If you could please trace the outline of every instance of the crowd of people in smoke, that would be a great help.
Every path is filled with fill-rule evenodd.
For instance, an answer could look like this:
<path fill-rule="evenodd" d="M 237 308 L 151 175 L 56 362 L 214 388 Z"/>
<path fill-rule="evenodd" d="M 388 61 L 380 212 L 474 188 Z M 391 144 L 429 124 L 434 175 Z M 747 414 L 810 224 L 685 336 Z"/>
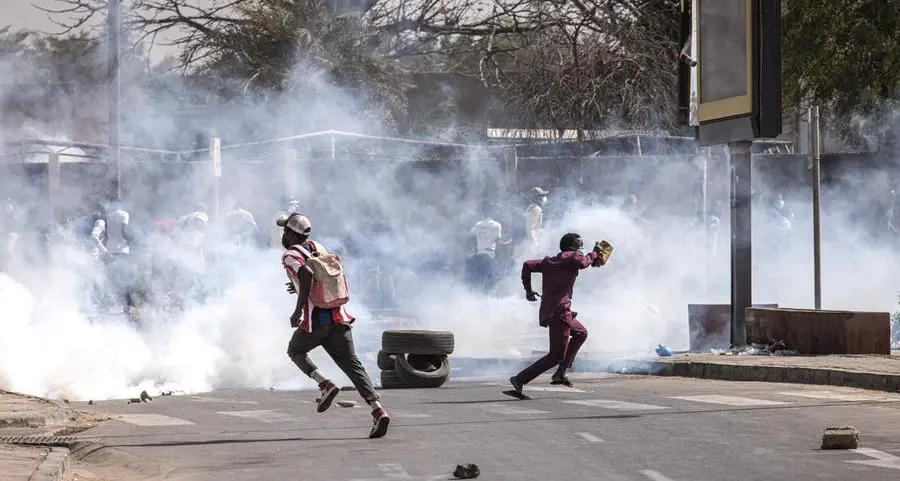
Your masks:
<path fill-rule="evenodd" d="M 55 246 L 64 245 L 75 248 L 91 258 L 97 275 L 84 277 L 84 310 L 92 314 L 111 310 L 135 314 L 141 306 L 151 305 L 172 309 L 183 308 L 185 302 L 201 302 L 224 281 L 209 273 L 209 266 L 250 251 L 280 248 L 281 229 L 272 222 L 277 216 L 303 211 L 301 202 L 284 196 L 277 212 L 256 214 L 267 217 L 259 223 L 253 214 L 235 202 L 225 206 L 216 222 L 207 205 L 198 204 L 166 219 L 149 219 L 142 209 L 114 201 L 100 202 L 71 216 L 38 237 Z M 558 194 L 538 185 L 511 201 L 492 198 L 442 228 L 455 233 L 450 243 L 419 263 L 420 272 L 448 271 L 477 291 L 491 293 L 500 279 L 513 276 L 521 259 L 539 255 L 544 223 L 561 218 L 573 205 L 560 188 Z M 390 231 L 403 225 L 328 233 L 336 251 L 352 260 L 350 269 L 361 282 L 352 281 L 357 290 L 376 291 L 361 293 L 373 308 L 396 308 L 399 290 L 416 283 L 399 270 L 383 247 L 394 243 L 394 239 L 378 243 L 377 238 L 394 235 Z M 7 198 L 0 211 L 0 232 L 4 241 L 0 255 L 0 270 L 15 277 L 16 271 L 35 265 L 34 238 L 27 237 L 31 228 L 20 207 Z M 790 236 L 795 226 L 795 214 L 785 197 L 777 192 L 755 193 L 753 207 L 754 235 L 765 241 Z M 711 241 L 707 247 L 713 256 L 726 257 L 729 251 L 727 198 L 712 196 L 707 205 L 705 227 Z M 652 225 L 656 214 L 667 206 L 644 206 L 635 192 L 617 196 L 609 194 L 579 200 L 581 205 L 615 207 L 638 223 Z M 884 203 L 882 226 L 885 232 L 896 231 L 893 220 L 893 191 L 890 202 Z M 692 213 L 699 230 L 703 217 L 702 202 L 698 200 Z M 367 230 L 363 240 L 355 231 Z"/>

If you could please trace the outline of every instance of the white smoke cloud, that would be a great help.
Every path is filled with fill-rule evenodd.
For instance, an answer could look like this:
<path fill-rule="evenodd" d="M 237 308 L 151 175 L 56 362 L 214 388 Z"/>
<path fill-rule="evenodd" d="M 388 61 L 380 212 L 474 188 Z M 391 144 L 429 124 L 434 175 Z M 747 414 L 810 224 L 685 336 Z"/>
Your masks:
<path fill-rule="evenodd" d="M 183 313 L 145 310 L 140 330 L 115 315 L 91 319 L 89 285 L 102 274 L 82 248 L 59 241 L 46 253 L 34 243 L 0 279 L 0 388 L 36 394 L 81 399 L 134 397 L 140 390 L 197 392 L 227 388 L 306 388 L 314 386 L 289 360 L 285 351 L 292 332 L 287 321 L 295 300 L 283 291 L 285 279 L 277 248 L 252 251 L 241 257 L 214 262 L 202 279 L 215 290 L 202 304 L 189 304 Z M 460 281 L 465 238 L 485 197 L 503 201 L 500 163 L 483 152 L 471 152 L 456 163 L 403 162 L 391 157 L 352 162 L 340 158 L 365 153 L 367 146 L 348 143 L 355 152 L 340 151 L 336 159 L 300 164 L 287 183 L 313 222 L 314 236 L 332 248 L 345 251 L 352 299 L 349 309 L 359 318 L 354 335 L 361 356 L 371 369 L 383 326 L 373 319 L 381 306 L 375 293 L 374 265 L 390 269 L 398 292 L 397 307 L 420 327 L 452 330 L 456 336 L 456 357 L 522 357 L 546 348 L 546 332 L 537 326 L 537 306 L 524 301 L 518 263 L 508 270 L 494 294 L 474 291 Z M 704 269 L 702 228 L 688 208 L 674 207 L 673 198 L 690 195 L 689 185 L 698 177 L 697 168 L 670 159 L 649 157 L 605 171 L 591 188 L 623 194 L 633 191 L 650 210 L 651 220 L 639 222 L 615 206 L 591 205 L 551 194 L 551 202 L 539 253 L 554 255 L 562 233 L 581 232 L 588 250 L 595 240 L 607 239 L 616 247 L 609 266 L 582 271 L 576 286 L 574 308 L 591 333 L 583 353 L 647 354 L 661 342 L 679 350 L 688 347 L 687 303 L 729 303 L 727 218 L 722 220 L 717 253 Z M 898 281 L 897 257 L 888 245 L 873 242 L 851 216 L 863 207 L 863 199 L 830 204 L 823 217 L 823 308 L 894 311 Z M 354 115 L 359 99 L 327 83 L 324 78 L 298 66 L 301 83 L 316 91 L 315 102 L 299 94 L 265 101 L 250 107 L 223 103 L 203 113 L 200 124 L 215 130 L 226 142 L 251 129 L 262 139 L 330 129 L 378 134 L 384 127 Z M 778 237 L 761 221 L 765 210 L 755 206 L 754 300 L 792 307 L 812 306 L 812 253 L 808 188 L 784 192 L 797 215 L 790 236 Z M 136 224 L 149 224 L 163 216 L 189 214 L 193 201 L 210 199 L 211 180 L 204 151 L 176 171 L 168 162 L 129 164 L 125 177 L 126 204 Z M 263 232 L 268 232 L 286 182 L 277 159 L 288 149 L 304 150 L 311 142 L 283 142 L 270 149 L 226 150 L 222 184 L 223 206 L 233 198 L 251 207 Z M 199 92 L 178 84 L 167 100 L 138 95 L 123 124 L 156 139 L 180 136 L 191 129 L 175 121 L 186 97 Z M 46 195 L 40 177 L 20 176 L 3 180 L 24 210 L 37 212 Z M 313 358 L 327 375 L 345 379 L 323 352 L 315 351 Z M 512 231 L 524 207 L 515 204 L 504 218 L 504 231 Z M 180 248 L 159 243 L 157 255 L 179 259 Z M 100 190 L 96 185 L 68 170 L 70 184 Z M 39 230 L 42 219 L 35 214 L 25 219 L 25 231 Z M 539 182 L 555 192 L 573 185 L 554 185 L 550 175 Z M 424 153 L 421 145 L 401 154 L 406 157 Z M 11 74 L 0 58 L 0 80 Z M 44 137 L 68 138 L 67 132 L 52 132 Z M 237 165 L 239 155 L 258 163 Z"/>

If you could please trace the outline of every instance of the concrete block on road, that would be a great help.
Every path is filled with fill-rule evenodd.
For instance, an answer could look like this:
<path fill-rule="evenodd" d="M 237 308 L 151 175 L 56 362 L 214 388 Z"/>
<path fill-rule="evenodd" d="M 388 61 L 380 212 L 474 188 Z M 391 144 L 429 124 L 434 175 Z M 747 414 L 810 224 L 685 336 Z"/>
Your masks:
<path fill-rule="evenodd" d="M 869 354 L 890 355 L 890 314 L 886 312 L 870 312 L 758 308 L 746 308 L 747 320 L 747 343 L 766 343 L 770 340 L 784 340 L 790 349 L 795 349 L 804 354 Z"/>
<path fill-rule="evenodd" d="M 858 447 L 860 434 L 858 430 L 849 426 L 844 426 L 840 427 L 827 427 L 824 433 L 822 443 L 822 449 L 855 449 Z"/>

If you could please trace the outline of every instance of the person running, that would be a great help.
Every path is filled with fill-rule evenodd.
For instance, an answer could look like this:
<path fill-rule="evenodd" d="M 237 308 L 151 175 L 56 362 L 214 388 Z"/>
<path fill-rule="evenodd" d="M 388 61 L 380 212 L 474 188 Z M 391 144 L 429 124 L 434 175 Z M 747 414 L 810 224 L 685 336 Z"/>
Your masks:
<path fill-rule="evenodd" d="M 551 384 L 573 387 L 566 374 L 567 369 L 571 368 L 579 349 L 587 339 L 588 331 L 577 318 L 577 312 L 571 310 L 574 284 L 580 271 L 592 265 L 603 265 L 608 257 L 611 247 L 604 241 L 596 243 L 593 251 L 586 254 L 582 254 L 583 241 L 578 233 L 566 233 L 559 241 L 560 253 L 552 257 L 525 261 L 522 268 L 521 277 L 527 300 L 534 303 L 539 295 L 532 290 L 531 273 L 541 273 L 543 277 L 543 292 L 539 313 L 539 326 L 549 328 L 549 353 L 509 379 L 514 391 L 505 391 L 510 395 L 522 397 L 522 387 L 553 367 L 558 366 L 557 370 L 551 379 Z"/>
<path fill-rule="evenodd" d="M 376 393 L 370 378 L 356 355 L 351 329 L 355 318 L 347 312 L 344 305 L 328 308 L 313 305 L 312 294 L 317 282 L 308 261 L 309 257 L 333 256 L 320 244 L 309 239 L 311 224 L 305 216 L 295 213 L 276 219 L 276 225 L 283 228 L 282 245 L 286 250 L 281 259 L 289 279 L 287 292 L 297 295 L 296 307 L 290 318 L 291 327 L 296 328 L 288 346 L 287 354 L 300 370 L 317 382 L 321 393 L 317 409 L 321 413 L 329 408 L 340 391 L 339 387 L 321 373 L 307 354 L 320 345 L 352 382 L 361 396 L 372 409 L 373 423 L 369 438 L 379 438 L 385 436 L 391 419 L 380 403 L 380 396 Z"/>

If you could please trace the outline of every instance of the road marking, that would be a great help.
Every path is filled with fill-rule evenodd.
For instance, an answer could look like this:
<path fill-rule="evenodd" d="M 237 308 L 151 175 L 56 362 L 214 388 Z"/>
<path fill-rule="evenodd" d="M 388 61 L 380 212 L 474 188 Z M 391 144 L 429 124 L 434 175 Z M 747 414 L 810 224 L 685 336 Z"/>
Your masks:
<path fill-rule="evenodd" d="M 510 415 L 528 415 L 542 414 L 546 414 L 550 413 L 547 411 L 532 409 L 526 409 L 503 406 L 493 406 L 489 407 L 485 407 L 485 409 L 491 412 L 499 414 Z"/>
<path fill-rule="evenodd" d="M 560 392 L 565 393 L 569 392 L 574 393 L 585 393 L 585 391 L 576 388 L 572 388 L 560 386 L 534 386 L 534 387 L 528 385 L 525 389 L 526 392 L 534 391 L 537 392 Z"/>
<path fill-rule="evenodd" d="M 127 414 L 118 416 L 118 419 L 124 422 L 140 426 L 169 426 L 190 425 L 194 425 L 195 423 L 183 419 L 157 414 Z"/>
<path fill-rule="evenodd" d="M 617 410 L 656 410 L 669 409 L 666 407 L 660 406 L 612 400 L 597 399 L 595 400 L 567 400 L 561 402 L 573 404 Z"/>
<path fill-rule="evenodd" d="M 190 399 L 195 402 L 210 403 L 236 404 L 250 404 L 255 405 L 259 402 L 251 401 L 232 400 L 226 399 L 221 399 L 209 397 L 196 396 L 192 396 Z"/>
<path fill-rule="evenodd" d="M 527 392 L 533 391 L 536 392 L 560 392 L 564 393 L 568 392 L 579 393 L 585 393 L 586 391 L 576 388 L 571 388 L 563 386 L 534 386 L 528 385 L 523 389 Z M 482 384 L 482 386 L 491 387 L 510 387 L 510 383 L 494 382 Z"/>
<path fill-rule="evenodd" d="M 218 414 L 251 419 L 266 423 L 278 423 L 295 420 L 295 417 L 272 410 L 248 410 L 246 411 L 228 411 L 216 412 Z"/>
<path fill-rule="evenodd" d="M 858 449 L 849 450 L 875 459 L 871 460 L 857 461 L 846 461 L 850 463 L 890 469 L 896 469 L 900 470 L 900 457 L 895 456 L 888 453 L 870 448 L 856 448 Z"/>
<path fill-rule="evenodd" d="M 899 399 L 895 397 L 889 397 L 881 395 L 876 395 L 861 393 L 834 392 L 825 390 L 817 391 L 798 390 L 789 392 L 778 392 L 782 395 L 839 401 L 848 402 L 870 401 L 885 402 L 898 401 Z"/>
<path fill-rule="evenodd" d="M 603 440 L 589 433 L 585 432 L 577 432 L 575 434 L 581 437 L 587 441 L 593 443 L 597 443 L 604 442 Z"/>
<path fill-rule="evenodd" d="M 399 464 L 393 463 L 379 463 L 378 467 L 384 474 L 386 478 L 397 479 L 411 479 L 411 477 L 407 471 Z"/>
<path fill-rule="evenodd" d="M 429 418 L 433 416 L 423 413 L 397 413 L 395 410 L 390 413 L 392 417 L 409 418 Z"/>
<path fill-rule="evenodd" d="M 674 399 L 707 403 L 735 406 L 769 406 L 791 404 L 787 402 L 763 400 L 744 397 L 717 395 L 699 395 L 695 396 L 671 396 L 670 399 Z"/>
<path fill-rule="evenodd" d="M 672 479 L 665 476 L 658 472 L 651 470 L 643 470 L 639 472 L 648 478 L 653 481 L 673 481 Z"/>

